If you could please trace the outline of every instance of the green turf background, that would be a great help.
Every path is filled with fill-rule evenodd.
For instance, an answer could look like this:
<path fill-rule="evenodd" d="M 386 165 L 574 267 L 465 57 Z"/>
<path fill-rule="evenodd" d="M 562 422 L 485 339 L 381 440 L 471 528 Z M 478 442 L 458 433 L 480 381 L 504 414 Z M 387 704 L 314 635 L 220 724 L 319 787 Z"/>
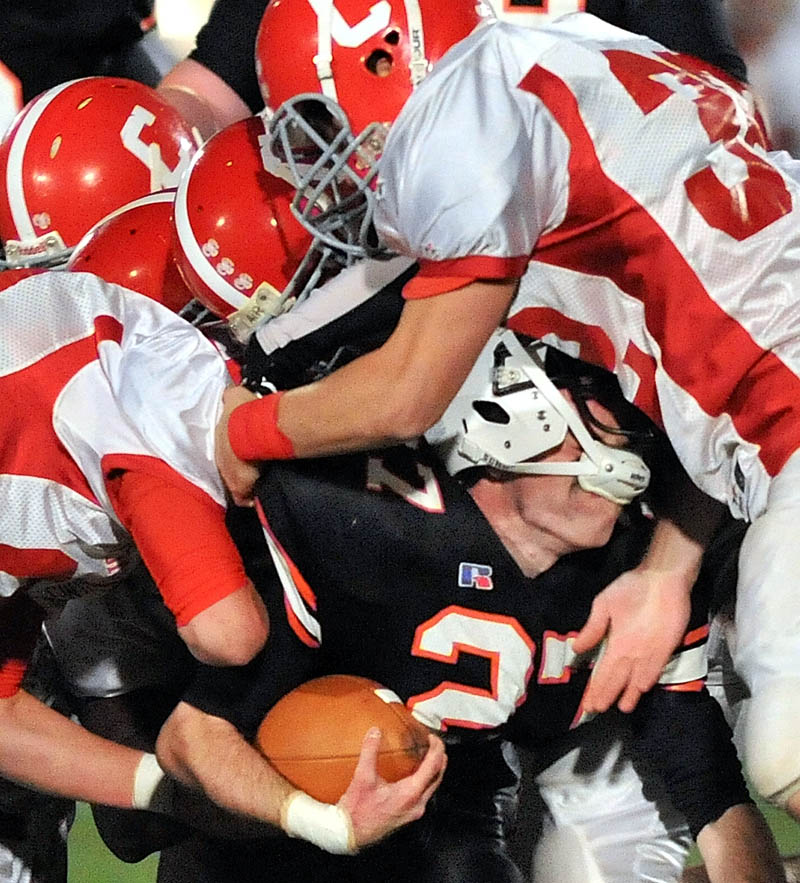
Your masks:
<path fill-rule="evenodd" d="M 87 806 L 81 804 L 78 808 L 75 824 L 70 835 L 69 850 L 70 863 L 69 870 L 69 883 L 155 883 L 157 856 L 152 856 L 137 864 L 126 864 L 115 859 L 100 841 Z M 783 813 L 771 807 L 762 807 L 784 855 L 800 854 L 800 826 Z"/>
<path fill-rule="evenodd" d="M 71 831 L 69 841 L 69 883 L 154 883 L 156 875 L 157 856 L 153 855 L 136 864 L 127 864 L 116 859 L 106 848 L 97 834 L 89 808 L 84 804 L 79 804 L 74 825 Z"/>

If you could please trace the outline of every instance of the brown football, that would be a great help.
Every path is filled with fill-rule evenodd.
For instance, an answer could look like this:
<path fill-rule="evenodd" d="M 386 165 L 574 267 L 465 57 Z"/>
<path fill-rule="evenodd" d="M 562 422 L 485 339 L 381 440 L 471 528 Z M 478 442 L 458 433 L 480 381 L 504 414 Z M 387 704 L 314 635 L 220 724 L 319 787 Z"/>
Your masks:
<path fill-rule="evenodd" d="M 268 712 L 257 732 L 255 744 L 275 768 L 297 787 L 320 801 L 336 803 L 348 786 L 356 767 L 364 735 L 371 726 L 377 726 L 382 734 L 378 762 L 378 774 L 388 781 L 396 781 L 414 772 L 428 749 L 428 729 L 418 722 L 394 693 L 372 680 L 351 675 L 330 675 L 306 682 L 287 694 Z"/>

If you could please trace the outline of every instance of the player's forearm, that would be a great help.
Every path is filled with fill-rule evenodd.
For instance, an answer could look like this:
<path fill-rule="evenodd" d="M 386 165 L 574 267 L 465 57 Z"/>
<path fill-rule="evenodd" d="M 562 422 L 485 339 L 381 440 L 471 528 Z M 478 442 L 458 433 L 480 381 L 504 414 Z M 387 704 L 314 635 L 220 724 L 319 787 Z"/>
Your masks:
<path fill-rule="evenodd" d="M 143 752 L 131 749 L 94 735 L 21 690 L 13 696 L 0 700 L 0 775 L 46 792 L 66 797 L 126 808 L 132 807 L 134 777 Z"/>
<path fill-rule="evenodd" d="M 187 58 L 178 63 L 160 82 L 157 89 L 163 99 L 177 110 L 185 121 L 197 131 L 199 140 L 205 140 L 216 132 L 232 123 L 250 116 L 251 112 L 239 95 L 223 80 L 199 62 Z"/>
<path fill-rule="evenodd" d="M 357 359 L 317 383 L 289 391 L 281 399 L 278 409 L 259 430 L 257 415 L 270 409 L 265 400 L 248 403 L 232 414 L 228 433 L 234 452 L 242 460 L 272 459 L 276 456 L 269 439 L 273 422 L 280 432 L 282 451 L 288 439 L 296 458 L 333 454 L 412 439 L 428 429 L 441 415 L 467 375 L 486 340 L 502 320 L 515 289 L 515 282 L 475 282 L 463 288 L 422 301 L 411 301 L 405 304 L 396 330 L 381 348 Z"/>
<path fill-rule="evenodd" d="M 678 525 L 667 519 L 659 519 L 655 524 L 650 544 L 644 557 L 636 570 L 645 570 L 655 573 L 669 574 L 673 576 L 675 589 L 688 595 L 699 572 L 705 549 L 704 545 L 686 534 Z"/>
<path fill-rule="evenodd" d="M 229 722 L 202 712 L 182 702 L 163 727 L 158 739 L 157 755 L 164 770 L 188 786 L 201 789 L 210 800 L 227 810 L 280 827 L 280 811 L 284 801 L 295 789 L 267 763 L 264 759 L 239 733 Z"/>
<path fill-rule="evenodd" d="M 674 485 L 655 525 L 650 545 L 639 568 L 672 575 L 676 578 L 676 587 L 691 590 L 700 568 L 705 550 L 723 519 L 724 507 L 697 489 L 682 473 Z"/>
<path fill-rule="evenodd" d="M 785 879 L 781 859 L 773 837 L 762 815 L 755 806 L 748 804 L 730 807 L 717 821 L 705 826 L 698 835 L 697 842 L 710 883 L 782 883 Z"/>

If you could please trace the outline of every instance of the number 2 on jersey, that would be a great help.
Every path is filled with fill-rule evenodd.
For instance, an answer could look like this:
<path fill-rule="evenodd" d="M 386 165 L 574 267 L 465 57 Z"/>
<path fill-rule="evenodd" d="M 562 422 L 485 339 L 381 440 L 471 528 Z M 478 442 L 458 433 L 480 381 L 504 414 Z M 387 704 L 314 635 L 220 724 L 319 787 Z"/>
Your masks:
<path fill-rule="evenodd" d="M 422 720 L 437 728 L 445 729 L 450 725 L 476 729 L 496 727 L 504 723 L 524 699 L 532 670 L 535 644 L 515 618 L 451 605 L 417 628 L 411 654 L 456 665 L 461 653 L 478 655 L 490 660 L 490 689 L 443 681 L 433 690 L 409 698 L 407 705 Z"/>

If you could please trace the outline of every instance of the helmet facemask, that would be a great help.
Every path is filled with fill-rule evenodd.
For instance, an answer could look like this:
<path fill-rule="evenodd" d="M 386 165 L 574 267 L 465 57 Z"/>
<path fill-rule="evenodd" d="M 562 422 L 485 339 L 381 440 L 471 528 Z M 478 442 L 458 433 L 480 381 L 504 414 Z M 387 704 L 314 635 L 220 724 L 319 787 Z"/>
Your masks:
<path fill-rule="evenodd" d="M 297 189 L 291 208 L 300 223 L 313 234 L 317 243 L 341 254 L 345 265 L 364 257 L 379 257 L 386 254 L 377 237 L 372 223 L 375 201 L 374 184 L 388 127 L 381 123 L 371 123 L 357 135 L 353 134 L 347 116 L 337 102 L 323 95 L 308 93 L 299 95 L 283 103 L 268 122 L 269 149 L 274 165 L 270 170 L 291 183 Z"/>

